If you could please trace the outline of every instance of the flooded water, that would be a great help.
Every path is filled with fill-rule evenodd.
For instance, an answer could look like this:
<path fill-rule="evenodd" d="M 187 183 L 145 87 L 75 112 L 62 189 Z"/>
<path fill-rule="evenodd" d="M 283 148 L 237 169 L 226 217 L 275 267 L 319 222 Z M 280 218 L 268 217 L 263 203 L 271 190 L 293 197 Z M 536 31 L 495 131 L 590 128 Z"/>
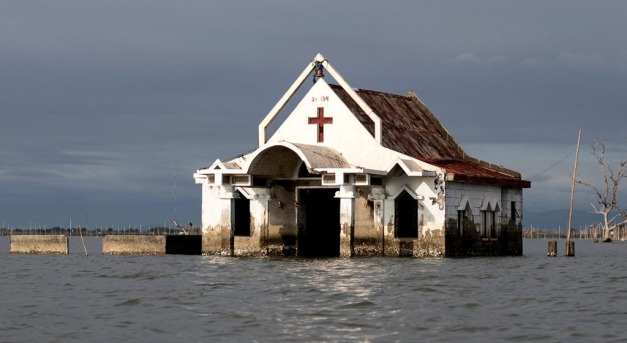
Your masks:
<path fill-rule="evenodd" d="M 375 258 L 333 259 L 271 258 L 235 258 L 173 255 L 159 256 L 102 256 L 100 238 L 87 238 L 89 256 L 85 256 L 79 239 L 71 237 L 69 256 L 9 255 L 8 237 L 0 237 L 0 342 L 266 342 L 289 341 L 364 342 L 627 342 L 627 242 L 599 243 L 576 241 L 576 257 L 563 257 L 564 241 L 558 241 L 559 258 L 547 258 L 547 240 L 525 240 L 524 257 L 444 259 Z"/>

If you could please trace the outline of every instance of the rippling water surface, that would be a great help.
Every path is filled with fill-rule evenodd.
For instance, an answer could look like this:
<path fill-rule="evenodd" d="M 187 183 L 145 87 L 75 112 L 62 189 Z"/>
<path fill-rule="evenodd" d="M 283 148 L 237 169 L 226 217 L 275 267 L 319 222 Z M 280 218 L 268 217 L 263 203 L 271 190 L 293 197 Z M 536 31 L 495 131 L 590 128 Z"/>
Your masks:
<path fill-rule="evenodd" d="M 71 237 L 69 256 L 9 255 L 8 237 L 0 237 L 0 342 L 274 342 L 278 341 L 373 342 L 413 341 L 436 342 L 627 342 L 627 242 L 599 243 L 576 241 L 576 257 L 563 257 L 564 240 L 558 243 L 560 258 L 547 258 L 547 240 L 525 240 L 524 257 L 442 259 L 372 258 L 334 259 L 273 258 L 234 258 L 172 255 L 160 256 L 102 256 L 100 238 L 87 238 L 88 257 L 84 255 L 80 240 Z"/>

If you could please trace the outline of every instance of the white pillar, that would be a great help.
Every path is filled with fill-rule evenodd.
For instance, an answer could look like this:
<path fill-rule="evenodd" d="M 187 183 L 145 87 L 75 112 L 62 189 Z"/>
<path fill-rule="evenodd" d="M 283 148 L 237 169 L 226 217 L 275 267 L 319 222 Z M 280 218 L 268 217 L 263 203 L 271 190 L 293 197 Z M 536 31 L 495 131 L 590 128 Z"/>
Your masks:
<path fill-rule="evenodd" d="M 353 256 L 354 228 L 354 203 L 355 205 L 354 196 L 354 187 L 351 185 L 348 186 L 342 185 L 336 195 L 335 197 L 340 199 L 340 257 L 349 257 Z"/>

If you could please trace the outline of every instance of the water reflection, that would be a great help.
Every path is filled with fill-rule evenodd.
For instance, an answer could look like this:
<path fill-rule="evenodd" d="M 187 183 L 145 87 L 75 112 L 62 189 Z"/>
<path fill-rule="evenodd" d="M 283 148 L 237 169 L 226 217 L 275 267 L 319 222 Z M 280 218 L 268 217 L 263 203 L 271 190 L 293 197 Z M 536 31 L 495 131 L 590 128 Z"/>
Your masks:
<path fill-rule="evenodd" d="M 237 258 L 206 256 L 103 256 L 92 252 L 99 242 L 87 240 L 90 255 L 85 257 L 81 248 L 67 256 L 10 255 L 0 250 L 0 283 L 5 291 L 0 314 L 0 341 L 75 342 L 106 340 L 140 342 L 169 341 L 406 341 L 523 341 L 554 342 L 627 341 L 623 328 L 627 323 L 627 245 L 619 242 L 606 244 L 576 241 L 576 258 L 565 258 L 562 252 L 558 258 L 547 258 L 547 241 L 525 241 L 525 255 L 521 257 L 445 259 L 376 258 L 334 259 L 278 258 Z"/>

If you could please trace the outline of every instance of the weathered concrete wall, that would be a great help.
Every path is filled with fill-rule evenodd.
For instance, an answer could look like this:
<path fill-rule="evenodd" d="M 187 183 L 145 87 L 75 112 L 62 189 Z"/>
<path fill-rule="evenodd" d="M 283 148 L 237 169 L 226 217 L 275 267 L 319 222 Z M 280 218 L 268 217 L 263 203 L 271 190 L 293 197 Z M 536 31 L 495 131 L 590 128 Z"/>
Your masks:
<path fill-rule="evenodd" d="M 400 176 L 402 177 L 388 178 L 384 179 L 386 198 L 380 202 L 383 210 L 383 256 L 430 257 L 444 256 L 445 244 L 443 231 L 445 214 L 444 201 L 444 191 L 442 187 L 441 178 L 431 177 L 414 177 Z M 408 189 L 418 197 L 418 238 L 396 238 L 395 233 L 395 198 L 404 188 Z"/>
<path fill-rule="evenodd" d="M 440 175 L 436 177 L 415 177 L 403 176 L 384 178 L 383 186 L 341 186 L 337 196 L 340 200 L 340 256 L 405 256 L 420 257 L 486 255 L 513 255 L 522 254 L 522 219 L 511 213 L 522 213 L 522 192 L 518 189 L 504 189 L 500 187 L 453 182 L 445 182 Z M 203 194 L 203 219 L 203 224 L 211 223 L 203 228 L 203 253 L 229 255 L 227 256 L 298 255 L 298 223 L 304 222 L 298 202 L 298 187 L 320 187 L 320 181 L 306 180 L 274 180 L 269 188 L 217 186 L 210 187 Z M 418 202 L 418 238 L 396 238 L 394 225 L 395 199 L 403 190 L 408 190 Z M 234 235 L 232 219 L 233 195 L 237 189 L 250 200 L 250 235 Z M 499 233 L 495 236 L 486 237 L 482 232 L 482 211 L 495 212 L 494 225 Z M 468 220 L 461 226 L 457 225 L 458 211 L 463 207 L 468 209 Z"/>
<path fill-rule="evenodd" d="M 366 187 L 362 186 L 357 188 L 355 194 L 355 218 L 354 241 L 354 256 L 381 256 L 383 245 L 382 219 L 380 215 L 381 209 L 381 200 L 369 200 L 368 197 L 372 191 L 372 187 Z"/>
<path fill-rule="evenodd" d="M 284 182 L 275 182 L 271 187 L 274 198 L 268 202 L 268 223 L 267 234 L 264 238 L 264 243 L 267 255 L 280 256 L 292 256 L 296 254 L 297 246 L 296 248 L 298 231 L 296 224 L 296 212 L 297 206 L 295 189 L 295 185 Z"/>
<path fill-rule="evenodd" d="M 102 245 L 103 254 L 124 255 L 162 255 L 166 253 L 166 237 L 162 235 L 154 236 L 146 236 L 142 235 L 134 236 L 126 236 L 108 235 L 104 237 Z"/>
<path fill-rule="evenodd" d="M 415 239 L 407 238 L 394 238 L 393 230 L 393 226 L 388 226 L 386 229 L 386 237 L 384 249 L 385 256 L 412 257 L 420 258 L 423 257 L 441 257 L 445 256 L 444 237 L 443 230 L 433 230 L 421 231 L 419 238 Z"/>
<path fill-rule="evenodd" d="M 231 213 L 234 188 L 229 185 L 210 185 L 203 182 L 202 187 L 202 253 L 207 255 L 218 254 L 229 256 L 233 254 L 233 236 L 231 228 Z"/>
<path fill-rule="evenodd" d="M 10 254 L 69 254 L 69 245 L 68 238 L 63 235 L 11 235 L 10 240 Z"/>
<path fill-rule="evenodd" d="M 446 201 L 447 217 L 445 226 L 446 256 L 485 256 L 522 255 L 523 248 L 522 237 L 522 190 L 495 186 L 479 185 L 447 182 Z M 497 207 L 495 225 L 497 229 L 496 237 L 487 237 L 481 234 L 482 220 L 482 209 L 486 209 L 488 202 L 493 211 Z M 459 211 L 463 209 L 470 209 L 470 215 L 463 218 L 463 222 L 459 223 Z"/>
<path fill-rule="evenodd" d="M 248 195 L 247 197 L 250 202 L 250 236 L 234 236 L 233 251 L 233 256 L 257 256 L 266 255 L 265 242 L 267 234 L 267 217 L 266 215 L 271 193 L 269 189 L 261 188 L 238 188 Z"/>
<path fill-rule="evenodd" d="M 444 256 L 445 250 L 444 228 L 445 218 L 445 193 L 441 175 L 437 177 L 413 177 L 405 176 L 385 178 L 384 182 L 386 197 L 382 202 L 383 211 L 384 241 L 384 256 L 431 257 Z M 395 196 L 406 187 L 418 197 L 418 239 L 395 237 L 394 217 L 395 213 Z"/>

